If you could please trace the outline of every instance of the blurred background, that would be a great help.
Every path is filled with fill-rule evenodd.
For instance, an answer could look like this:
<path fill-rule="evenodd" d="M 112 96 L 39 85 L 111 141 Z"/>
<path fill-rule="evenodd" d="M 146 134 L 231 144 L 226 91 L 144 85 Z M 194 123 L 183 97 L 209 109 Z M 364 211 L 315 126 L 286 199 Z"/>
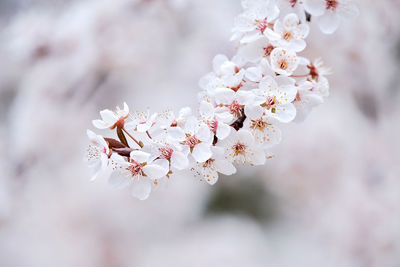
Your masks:
<path fill-rule="evenodd" d="M 214 187 L 200 182 L 187 173 L 178 175 L 168 183 L 167 189 L 154 192 L 148 201 L 141 202 L 131 197 L 129 190 L 117 191 L 109 187 L 106 181 L 89 182 L 90 173 L 83 161 L 87 145 L 86 128 L 92 129 L 91 120 L 98 117 L 98 111 L 127 102 L 133 111 L 150 107 L 153 111 L 197 105 L 198 79 L 211 70 L 211 61 L 216 53 L 234 54 L 234 45 L 228 41 L 234 18 L 242 9 L 238 0 L 0 0 L 0 267 L 71 267 L 123 267 L 128 266 L 151 267 L 221 266 L 302 267 L 400 267 L 400 0 L 359 0 L 361 15 L 354 23 L 343 24 L 334 35 L 323 35 L 313 23 L 305 55 L 311 58 L 322 57 L 334 73 L 330 76 L 331 96 L 303 122 L 283 126 L 283 142 L 274 149 L 275 157 L 262 167 L 243 169 L 232 177 L 222 177 Z"/>

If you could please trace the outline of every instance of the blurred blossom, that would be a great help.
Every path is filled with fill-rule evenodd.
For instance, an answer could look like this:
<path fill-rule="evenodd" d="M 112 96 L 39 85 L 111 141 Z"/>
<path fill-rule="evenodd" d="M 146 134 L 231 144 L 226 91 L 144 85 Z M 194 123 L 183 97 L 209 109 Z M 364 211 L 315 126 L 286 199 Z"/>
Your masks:
<path fill-rule="evenodd" d="M 322 58 L 332 71 L 330 77 L 330 96 L 303 122 L 284 126 L 281 145 L 274 149 L 275 157 L 262 167 L 245 168 L 237 174 L 220 180 L 216 187 L 210 187 L 184 172 L 166 185 L 167 190 L 159 189 L 147 202 L 139 202 L 131 198 L 129 192 L 110 189 L 102 178 L 90 183 L 90 172 L 82 161 L 87 143 L 86 129 L 92 118 L 97 118 L 97 110 L 119 105 L 127 99 L 132 110 L 145 110 L 150 103 L 159 110 L 195 105 L 199 79 L 212 68 L 212 59 L 215 54 L 224 53 L 230 58 L 234 53 L 234 45 L 228 42 L 235 17 L 240 11 L 240 1 L 182 0 L 112 0 L 60 1 L 43 0 L 39 1 L 0 1 L 0 56 L 0 162 L 0 266 L 69 266 L 251 266 L 398 267 L 400 262 L 400 139 L 399 73 L 400 59 L 400 5 L 398 0 L 358 0 L 360 16 L 352 22 L 343 21 L 334 35 L 322 36 L 318 24 L 311 24 L 305 53 L 309 59 Z M 242 186 L 243 179 L 252 179 L 252 186 Z"/>

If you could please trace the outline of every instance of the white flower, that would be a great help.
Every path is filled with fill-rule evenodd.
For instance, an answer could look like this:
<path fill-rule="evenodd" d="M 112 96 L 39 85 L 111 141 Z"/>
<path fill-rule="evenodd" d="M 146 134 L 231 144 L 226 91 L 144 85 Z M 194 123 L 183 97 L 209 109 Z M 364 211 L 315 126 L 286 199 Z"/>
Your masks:
<path fill-rule="evenodd" d="M 305 15 L 304 8 L 302 4 L 301 0 L 277 0 L 277 5 L 280 10 L 281 10 L 281 14 L 285 14 L 294 13 L 298 15 L 302 21 L 305 21 Z"/>
<path fill-rule="evenodd" d="M 222 87 L 226 87 L 236 89 L 240 87 L 243 79 L 244 74 L 244 70 L 240 68 L 240 64 L 236 62 L 237 58 L 230 60 L 224 55 L 216 55 L 213 60 L 213 72 L 210 73 L 204 76 L 199 82 L 200 87 L 206 90 L 210 94 L 214 93 L 215 88 Z"/>
<path fill-rule="evenodd" d="M 212 147 L 212 157 L 207 160 L 206 162 L 202 163 L 196 162 L 190 170 L 194 172 L 195 176 L 199 176 L 201 180 L 205 180 L 208 184 L 212 185 L 216 183 L 218 179 L 218 173 L 221 173 L 225 175 L 231 175 L 235 173 L 236 169 L 231 162 L 225 159 L 224 150 L 222 147 Z"/>
<path fill-rule="evenodd" d="M 224 113 L 216 113 L 214 108 L 212 104 L 204 101 L 203 100 L 200 104 L 200 114 L 202 117 L 205 123 L 209 126 L 210 130 L 218 139 L 218 140 L 222 140 L 226 138 L 229 134 L 231 130 L 231 128 L 228 123 L 229 123 L 233 120 L 233 116 L 232 114 Z"/>
<path fill-rule="evenodd" d="M 264 58 L 254 67 L 250 67 L 246 69 L 246 71 L 245 76 L 248 81 L 259 83 L 263 77 L 267 76 L 271 76 L 275 75 L 275 74 L 270 67 L 270 66 L 267 59 L 265 58 Z"/>
<path fill-rule="evenodd" d="M 281 142 L 281 133 L 280 129 L 273 124 L 274 120 L 273 118 L 269 117 L 265 114 L 265 110 L 260 106 L 246 106 L 245 111 L 247 117 L 244 123 L 244 128 L 249 130 L 254 137 L 257 143 L 259 143 L 264 148 L 268 148 Z"/>
<path fill-rule="evenodd" d="M 107 177 L 110 173 L 109 162 L 109 157 L 111 154 L 107 143 L 102 136 L 98 135 L 91 131 L 87 129 L 87 134 L 89 138 L 90 142 L 87 152 L 87 160 L 89 167 L 93 170 L 93 174 L 90 181 L 92 181 L 101 176 Z"/>
<path fill-rule="evenodd" d="M 249 104 L 254 97 L 251 91 L 246 91 L 240 90 L 236 92 L 230 89 L 226 88 L 217 88 L 215 94 L 215 101 L 217 106 L 216 109 L 218 113 L 225 113 L 226 115 L 230 114 L 233 115 L 233 118 L 236 119 L 240 118 L 243 114 L 243 110 L 245 105 Z"/>
<path fill-rule="evenodd" d="M 309 35 L 309 27 L 307 24 L 301 23 L 297 15 L 293 13 L 286 15 L 283 21 L 277 20 L 274 25 L 274 32 L 280 35 L 280 39 L 270 41 L 276 46 L 286 48 L 293 51 L 298 52 L 304 50 L 306 46 L 306 42 L 303 40 Z"/>
<path fill-rule="evenodd" d="M 224 148 L 225 152 L 225 156 L 230 162 L 234 162 L 237 164 L 241 164 L 260 165 L 264 164 L 266 160 L 266 156 L 262 148 L 255 142 L 254 138 L 250 132 L 244 129 L 240 129 L 239 131 L 232 131 L 229 137 L 225 139 L 218 143 L 219 146 Z"/>
<path fill-rule="evenodd" d="M 200 123 L 195 117 L 189 117 L 186 121 L 183 128 L 179 127 L 172 127 L 168 129 L 168 134 L 174 139 L 178 141 L 183 145 L 184 149 L 187 149 L 195 160 L 198 162 L 204 162 L 211 157 L 212 153 L 210 149 L 213 140 L 213 136 L 212 136 L 208 126 L 204 123 Z"/>
<path fill-rule="evenodd" d="M 323 103 L 323 96 L 313 87 L 318 84 L 316 81 L 309 81 L 306 80 L 298 82 L 297 89 L 298 90 L 295 101 L 292 103 L 295 105 L 297 113 L 296 116 L 296 121 L 303 121 L 308 115 L 314 107 Z M 325 79 L 324 77 L 321 78 Z"/>
<path fill-rule="evenodd" d="M 264 33 L 268 28 L 270 23 L 274 21 L 278 17 L 279 13 L 279 9 L 274 3 L 267 1 L 250 1 L 246 4 L 243 4 L 246 6 L 246 10 L 235 19 L 235 25 L 232 31 L 234 33 L 230 40 L 236 40 L 240 38 L 246 42 L 251 40 Z"/>
<path fill-rule="evenodd" d="M 147 199 L 151 191 L 152 187 L 158 184 L 158 180 L 167 175 L 169 171 L 169 162 L 165 159 L 158 159 L 154 161 L 150 159 L 150 154 L 142 151 L 132 151 L 128 160 L 116 154 L 112 154 L 113 173 L 110 178 L 108 183 L 117 188 L 124 188 L 128 186 L 132 186 L 132 195 L 141 200 Z"/>
<path fill-rule="evenodd" d="M 279 121 L 287 123 L 294 119 L 296 115 L 296 110 L 292 103 L 296 96 L 297 90 L 292 79 L 284 77 L 278 77 L 276 78 L 280 83 L 279 87 L 274 78 L 270 76 L 265 76 L 261 81 L 258 89 L 253 90 L 253 91 L 257 97 L 253 102 L 262 106 L 266 111 L 268 115 L 279 120 Z"/>
<path fill-rule="evenodd" d="M 334 32 L 338 27 L 342 19 L 343 20 L 349 20 L 353 19 L 358 16 L 359 10 L 357 6 L 354 1 L 350 0 L 304 0 L 304 6 L 307 12 L 314 16 L 318 16 L 317 20 L 320 28 L 323 33 L 330 34 Z"/>
<path fill-rule="evenodd" d="M 262 58 L 270 56 L 272 51 L 276 48 L 273 46 L 270 40 L 271 39 L 266 36 L 263 35 L 258 38 L 254 40 L 253 41 L 243 45 L 241 45 L 238 51 L 238 56 L 244 60 L 244 61 L 249 62 L 255 63 L 259 62 Z M 279 38 L 278 34 L 275 39 Z"/>
<path fill-rule="evenodd" d="M 168 135 L 164 133 L 160 136 L 157 136 L 157 140 L 155 140 L 148 145 L 144 147 L 145 150 L 148 149 L 154 158 L 165 159 L 169 161 L 171 169 L 176 170 L 182 170 L 188 167 L 189 163 L 188 156 L 187 158 L 188 151 L 184 152 L 182 146 L 178 143 L 173 141 Z"/>
<path fill-rule="evenodd" d="M 133 130 L 142 133 L 148 132 L 153 125 L 158 117 L 158 113 L 151 114 L 149 110 L 146 111 L 148 112 L 135 112 L 131 115 L 132 121 L 126 123 L 125 128 L 128 130 Z"/>
<path fill-rule="evenodd" d="M 272 70 L 279 74 L 287 76 L 289 76 L 295 71 L 298 66 L 299 62 L 299 60 L 295 52 L 291 50 L 289 50 L 282 48 L 275 48 L 271 53 L 270 57 Z"/>
<path fill-rule="evenodd" d="M 310 74 L 312 79 L 318 81 L 319 78 L 322 77 L 329 75 L 332 73 L 330 68 L 324 66 L 324 64 L 321 58 L 317 58 L 314 62 L 311 62 L 310 60 L 303 58 L 301 64 L 306 65 L 306 66 L 309 70 L 309 74 Z"/>
<path fill-rule="evenodd" d="M 122 110 L 117 106 L 115 111 L 112 111 L 107 109 L 100 111 L 101 120 L 93 120 L 92 122 L 95 127 L 99 129 L 108 129 L 106 128 L 114 129 L 119 123 L 121 127 L 123 127 L 125 119 L 129 116 L 129 109 L 128 105 L 124 102 L 124 107 Z"/>

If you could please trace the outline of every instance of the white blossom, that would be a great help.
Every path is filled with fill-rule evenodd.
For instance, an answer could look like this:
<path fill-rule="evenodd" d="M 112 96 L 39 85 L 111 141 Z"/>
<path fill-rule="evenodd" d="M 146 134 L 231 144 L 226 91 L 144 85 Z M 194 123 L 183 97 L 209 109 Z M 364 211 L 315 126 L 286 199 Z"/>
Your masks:
<path fill-rule="evenodd" d="M 307 12 L 316 17 L 320 28 L 322 32 L 327 34 L 331 34 L 336 31 L 342 20 L 349 20 L 353 19 L 358 16 L 359 10 L 357 6 L 353 0 L 304 0 L 304 6 Z"/>
<path fill-rule="evenodd" d="M 150 158 L 150 154 L 142 151 L 132 151 L 128 160 L 116 154 L 111 155 L 114 169 L 109 181 L 112 186 L 116 188 L 124 188 L 130 186 L 132 195 L 141 200 L 147 199 L 152 189 L 152 187 L 157 185 L 159 179 L 163 178 L 169 171 L 169 162 L 165 159 L 157 159 L 153 161 Z"/>
<path fill-rule="evenodd" d="M 272 40 L 272 43 L 274 46 L 286 48 L 295 52 L 299 52 L 305 49 L 306 45 L 305 39 L 309 33 L 309 27 L 307 24 L 301 23 L 297 15 L 293 13 L 286 15 L 283 21 L 277 20 L 274 25 L 274 32 L 279 34 L 280 38 L 277 40 Z"/>
<path fill-rule="evenodd" d="M 271 65 L 272 70 L 279 74 L 287 76 L 290 76 L 295 71 L 298 66 L 299 62 L 299 59 L 294 51 L 282 48 L 275 48 L 271 53 L 270 57 Z"/>
<path fill-rule="evenodd" d="M 115 111 L 110 111 L 112 110 L 107 109 L 100 111 L 101 120 L 94 120 L 92 121 L 94 126 L 99 129 L 104 129 L 111 128 L 111 129 L 115 128 L 117 123 L 121 123 L 123 126 L 123 124 L 125 120 L 129 115 L 129 109 L 128 105 L 124 102 L 124 107 L 122 110 L 117 106 Z"/>
<path fill-rule="evenodd" d="M 211 185 L 215 184 L 218 180 L 218 173 L 221 173 L 225 175 L 231 175 L 235 173 L 236 169 L 230 161 L 225 158 L 224 149 L 221 147 L 214 146 L 212 149 L 212 157 L 206 161 L 202 163 L 197 162 L 192 165 L 191 170 L 194 174 L 196 176 L 200 177 L 200 179 L 205 181 Z"/>
<path fill-rule="evenodd" d="M 102 136 L 98 135 L 91 131 L 87 129 L 87 134 L 89 138 L 90 143 L 87 152 L 87 157 L 86 159 L 89 166 L 93 171 L 93 174 L 91 180 L 94 180 L 100 176 L 104 176 L 106 177 L 110 174 L 109 170 L 109 160 L 110 152 L 109 147 L 107 143 Z"/>
<path fill-rule="evenodd" d="M 191 154 L 195 161 L 200 162 L 204 162 L 211 157 L 212 153 L 210 147 L 213 140 L 213 136 L 212 136 L 208 126 L 204 123 L 200 122 L 194 117 L 189 117 L 183 127 L 173 127 L 169 128 L 168 133 L 171 137 L 180 142 L 184 148 Z"/>
<path fill-rule="evenodd" d="M 276 78 L 280 82 L 279 86 L 275 79 L 270 76 L 265 76 L 261 81 L 258 89 L 254 89 L 253 91 L 257 97 L 254 102 L 255 103 L 261 105 L 265 110 L 269 116 L 275 118 L 280 121 L 286 123 L 291 121 L 295 118 L 296 114 L 296 109 L 292 103 L 296 97 L 297 91 L 292 80 L 288 78 L 282 77 Z"/>
<path fill-rule="evenodd" d="M 253 135 L 249 131 L 244 129 L 240 129 L 239 131 L 232 131 L 229 137 L 225 139 L 220 142 L 219 146 L 223 147 L 225 151 L 225 156 L 229 161 L 234 162 L 239 165 L 249 164 L 250 165 L 263 165 L 266 160 L 266 156 L 262 148 L 261 149 L 255 141 Z"/>

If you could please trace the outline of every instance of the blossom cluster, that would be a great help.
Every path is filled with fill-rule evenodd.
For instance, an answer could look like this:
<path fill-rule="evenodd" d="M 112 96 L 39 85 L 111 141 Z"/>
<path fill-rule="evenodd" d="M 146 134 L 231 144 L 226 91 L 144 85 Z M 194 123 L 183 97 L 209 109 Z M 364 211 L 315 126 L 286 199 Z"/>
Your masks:
<path fill-rule="evenodd" d="M 297 55 L 306 48 L 306 39 L 309 34 L 311 17 L 316 16 L 321 30 L 326 33 L 330 33 L 337 29 L 340 19 L 357 14 L 357 7 L 350 0 L 242 0 L 243 12 L 236 18 L 231 40 L 237 43 L 237 53 L 231 58 L 218 54 L 213 60 L 213 71 L 203 77 L 200 81 L 199 105 L 198 114 L 193 113 L 190 107 L 182 108 L 177 115 L 170 110 L 159 113 L 143 112 L 130 112 L 127 104 L 113 111 L 107 109 L 100 112 L 101 119 L 94 120 L 93 125 L 99 129 L 110 129 L 116 132 L 118 139 L 109 138 L 87 131 L 90 141 L 87 160 L 94 172 L 92 179 L 102 176 L 109 179 L 110 184 L 118 188 L 131 187 L 132 195 L 142 200 L 147 198 L 153 189 L 163 184 L 177 172 L 188 169 L 196 176 L 212 185 L 218 180 L 218 174 L 233 175 L 240 165 L 263 165 L 270 156 L 270 148 L 282 141 L 279 125 L 302 119 L 329 94 L 329 84 L 326 77 L 330 72 L 319 59 L 312 60 Z"/>

